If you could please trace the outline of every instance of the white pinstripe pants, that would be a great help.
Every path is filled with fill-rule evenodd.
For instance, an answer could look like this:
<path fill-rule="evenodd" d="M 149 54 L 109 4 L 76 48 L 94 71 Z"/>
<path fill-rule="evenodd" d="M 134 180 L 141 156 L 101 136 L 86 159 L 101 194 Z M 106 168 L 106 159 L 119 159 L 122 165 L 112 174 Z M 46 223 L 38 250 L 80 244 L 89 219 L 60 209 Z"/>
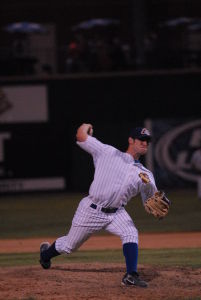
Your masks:
<path fill-rule="evenodd" d="M 92 203 L 90 198 L 86 196 L 80 203 L 73 218 L 72 225 L 67 235 L 59 238 L 56 241 L 56 250 L 60 253 L 64 253 L 68 254 L 77 249 L 94 233 L 104 228 L 107 231 L 120 237 L 122 244 L 128 243 L 130 242 L 138 244 L 138 232 L 131 218 L 123 207 L 119 208 L 116 213 L 107 213 L 101 212 L 99 205 L 96 209 L 91 208 L 90 205 Z"/>

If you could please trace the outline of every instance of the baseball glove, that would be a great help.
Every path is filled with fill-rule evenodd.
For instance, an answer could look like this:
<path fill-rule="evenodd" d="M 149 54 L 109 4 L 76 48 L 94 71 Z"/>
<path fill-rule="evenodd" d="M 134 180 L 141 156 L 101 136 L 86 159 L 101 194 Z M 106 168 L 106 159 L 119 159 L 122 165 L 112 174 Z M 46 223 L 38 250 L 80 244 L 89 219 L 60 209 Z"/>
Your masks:
<path fill-rule="evenodd" d="M 169 210 L 170 204 L 170 202 L 165 195 L 165 193 L 161 191 L 156 191 L 152 197 L 148 198 L 144 204 L 145 209 L 148 213 L 153 215 L 157 218 L 160 219 L 164 218 L 167 214 Z"/>

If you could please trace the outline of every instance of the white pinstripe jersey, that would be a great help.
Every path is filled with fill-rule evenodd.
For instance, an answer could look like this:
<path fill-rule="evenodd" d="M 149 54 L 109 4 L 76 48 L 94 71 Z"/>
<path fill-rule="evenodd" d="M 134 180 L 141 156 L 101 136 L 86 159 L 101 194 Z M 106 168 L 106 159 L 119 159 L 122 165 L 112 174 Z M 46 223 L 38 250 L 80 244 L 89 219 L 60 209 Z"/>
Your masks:
<path fill-rule="evenodd" d="M 112 146 L 104 144 L 99 141 L 94 137 L 88 136 L 84 142 L 76 142 L 80 147 L 92 155 L 95 168 L 94 178 L 89 190 L 89 196 L 93 203 L 100 205 L 103 207 L 115 207 L 117 208 L 127 204 L 130 199 L 140 193 L 143 202 L 157 191 L 153 174 L 140 163 L 135 161 L 131 155 L 125 152 L 122 152 Z M 143 172 L 147 174 L 150 180 L 150 183 L 145 184 L 138 175 Z"/>

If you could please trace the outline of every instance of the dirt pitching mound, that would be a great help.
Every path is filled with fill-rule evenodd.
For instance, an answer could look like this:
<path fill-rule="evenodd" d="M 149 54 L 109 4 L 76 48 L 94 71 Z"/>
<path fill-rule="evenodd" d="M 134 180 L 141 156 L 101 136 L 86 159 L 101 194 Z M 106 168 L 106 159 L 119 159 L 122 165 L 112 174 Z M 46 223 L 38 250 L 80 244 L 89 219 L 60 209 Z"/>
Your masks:
<path fill-rule="evenodd" d="M 99 299 L 114 300 L 119 299 L 123 300 L 132 299 L 150 300 L 165 299 L 177 300 L 186 299 L 200 299 L 201 293 L 201 269 L 181 268 L 177 267 L 173 269 L 172 268 L 139 266 L 139 272 L 142 278 L 148 282 L 149 288 L 129 287 L 121 286 L 121 280 L 124 273 L 124 264 L 110 264 L 94 263 L 92 264 L 54 264 L 50 270 L 43 270 L 40 266 L 28 267 L 4 268 L 0 269 L 0 299 L 5 300 L 17 299 L 24 300 L 60 300 Z"/>
<path fill-rule="evenodd" d="M 141 300 L 201 300 L 201 269 L 194 269 L 185 267 L 174 267 L 144 266 L 140 265 L 138 270 L 142 279 L 148 282 L 149 286 L 148 288 L 125 287 L 120 284 L 125 271 L 125 264 L 104 263 L 76 264 L 57 264 L 56 258 L 52 265 L 52 269 L 44 270 L 39 266 L 13 267 L 5 267 L 0 269 L 0 300 L 81 300 L 97 300 L 101 299 L 112 300 L 126 300 L 130 299 Z M 145 249 L 148 248 L 166 248 L 201 247 L 201 231 L 194 233 L 145 234 L 140 234 L 140 247 Z M 33 252 L 39 251 L 39 246 L 42 241 L 47 240 L 52 243 L 56 238 L 38 238 L 34 239 L 1 240 L 0 244 L 0 253 Z M 120 249 L 122 246 L 120 240 L 114 236 L 93 236 L 81 248 L 81 250 L 87 250 Z"/>

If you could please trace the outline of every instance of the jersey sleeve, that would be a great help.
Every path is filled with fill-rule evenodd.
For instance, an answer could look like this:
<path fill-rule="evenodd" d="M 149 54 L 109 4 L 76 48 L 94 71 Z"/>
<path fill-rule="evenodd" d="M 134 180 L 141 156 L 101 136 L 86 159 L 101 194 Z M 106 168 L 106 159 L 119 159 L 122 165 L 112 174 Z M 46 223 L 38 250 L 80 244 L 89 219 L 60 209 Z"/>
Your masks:
<path fill-rule="evenodd" d="M 143 203 L 149 198 L 153 196 L 156 191 L 158 191 L 153 175 L 150 171 L 149 173 L 149 177 L 150 181 L 151 182 L 147 183 L 140 182 L 140 190 L 141 198 Z"/>
<path fill-rule="evenodd" d="M 89 135 L 85 141 L 83 142 L 76 141 L 78 142 L 76 142 L 78 146 L 93 156 L 93 158 L 99 157 L 98 156 L 102 153 L 104 152 L 111 146 L 104 144 L 95 138 Z"/>

